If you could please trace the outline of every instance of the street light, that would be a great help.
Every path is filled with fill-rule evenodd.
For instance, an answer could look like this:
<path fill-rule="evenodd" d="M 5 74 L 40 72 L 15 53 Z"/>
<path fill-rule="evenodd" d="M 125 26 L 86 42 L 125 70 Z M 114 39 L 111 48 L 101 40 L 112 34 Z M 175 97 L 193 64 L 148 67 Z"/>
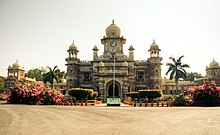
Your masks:
<path fill-rule="evenodd" d="M 113 65 L 113 99 L 115 96 L 115 49 L 113 49 L 113 62 L 114 60 Z"/>

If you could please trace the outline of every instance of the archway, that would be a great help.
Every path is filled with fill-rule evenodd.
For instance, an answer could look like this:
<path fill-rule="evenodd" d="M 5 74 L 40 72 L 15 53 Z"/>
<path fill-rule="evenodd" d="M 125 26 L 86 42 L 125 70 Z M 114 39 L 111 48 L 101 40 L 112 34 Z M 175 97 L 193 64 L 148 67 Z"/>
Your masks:
<path fill-rule="evenodd" d="M 108 93 L 108 97 L 113 97 L 113 84 L 109 85 Z M 114 97 L 119 97 L 119 94 L 118 85 L 115 85 L 115 88 Z"/>
<path fill-rule="evenodd" d="M 107 85 L 107 97 L 112 98 L 113 96 L 113 81 L 110 81 Z M 120 84 L 117 82 L 115 82 L 115 88 L 114 97 L 119 98 L 120 98 L 120 94 L 121 96 L 120 91 Z"/>

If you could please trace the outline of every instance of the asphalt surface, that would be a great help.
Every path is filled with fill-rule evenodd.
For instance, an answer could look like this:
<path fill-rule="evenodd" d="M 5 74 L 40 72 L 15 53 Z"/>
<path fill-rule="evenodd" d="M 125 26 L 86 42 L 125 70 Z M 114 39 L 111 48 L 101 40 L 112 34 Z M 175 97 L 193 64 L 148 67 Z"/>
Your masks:
<path fill-rule="evenodd" d="M 203 107 L 98 107 L 90 106 L 92 107 L 70 106 L 39 106 L 17 105 L 0 104 L 0 135 L 220 135 L 220 107 L 211 107 L 207 108 Z"/>

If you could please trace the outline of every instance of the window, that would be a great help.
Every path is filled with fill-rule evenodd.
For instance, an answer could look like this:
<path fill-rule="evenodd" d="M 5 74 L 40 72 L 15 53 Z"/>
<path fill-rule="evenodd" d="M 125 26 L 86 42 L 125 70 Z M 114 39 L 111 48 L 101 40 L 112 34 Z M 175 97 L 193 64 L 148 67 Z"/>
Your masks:
<path fill-rule="evenodd" d="M 90 81 L 91 80 L 90 73 L 86 72 L 88 73 L 84 73 L 84 81 Z"/>
<path fill-rule="evenodd" d="M 143 81 L 144 79 L 144 72 L 139 72 L 141 71 L 137 72 L 137 80 L 139 81 Z"/>

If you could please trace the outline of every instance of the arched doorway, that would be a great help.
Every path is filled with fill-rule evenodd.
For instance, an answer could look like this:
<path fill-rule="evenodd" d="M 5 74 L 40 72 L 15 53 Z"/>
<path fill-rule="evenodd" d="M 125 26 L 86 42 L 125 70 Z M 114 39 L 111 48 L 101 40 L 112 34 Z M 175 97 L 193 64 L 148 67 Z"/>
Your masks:
<path fill-rule="evenodd" d="M 108 97 L 113 97 L 113 84 L 109 85 L 108 93 Z M 118 85 L 115 85 L 115 88 L 114 97 L 119 97 L 119 94 Z"/>
<path fill-rule="evenodd" d="M 112 98 L 113 96 L 113 81 L 110 81 L 107 85 L 107 97 Z M 121 93 L 120 92 L 120 84 L 117 82 L 115 82 L 115 88 L 114 97 L 116 98 L 120 98 Z"/>

